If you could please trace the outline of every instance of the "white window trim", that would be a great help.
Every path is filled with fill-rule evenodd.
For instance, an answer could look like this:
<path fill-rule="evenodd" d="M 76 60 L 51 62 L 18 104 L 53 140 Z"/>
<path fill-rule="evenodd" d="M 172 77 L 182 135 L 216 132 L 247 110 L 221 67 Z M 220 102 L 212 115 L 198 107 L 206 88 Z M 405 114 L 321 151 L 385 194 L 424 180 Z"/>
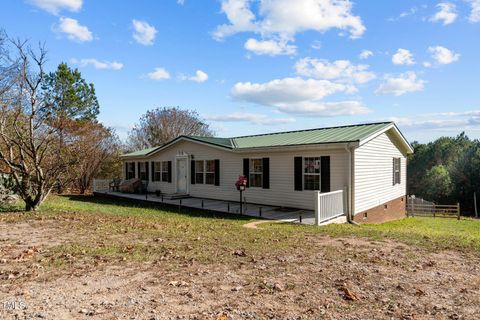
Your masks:
<path fill-rule="evenodd" d="M 204 184 L 209 185 L 215 185 L 215 160 L 204 160 Z M 213 162 L 213 171 L 207 171 L 207 162 L 209 161 Z M 213 183 L 207 183 L 207 174 L 213 174 L 214 180 L 213 178 Z"/>
<path fill-rule="evenodd" d="M 259 157 L 254 157 L 256 158 L 249 158 L 249 174 L 248 179 L 250 180 L 249 184 L 249 188 L 255 188 L 262 189 L 263 187 L 263 169 L 264 171 L 263 164 L 263 158 Z M 259 186 L 252 186 L 250 176 L 253 174 L 260 174 L 261 176 L 260 183 L 262 184 Z M 260 172 L 256 172 L 252 171 L 252 169 L 254 166 L 252 164 L 252 160 L 260 160 L 262 164 L 262 171 Z"/>
<path fill-rule="evenodd" d="M 320 191 L 321 189 L 321 156 L 306 156 L 302 157 L 302 182 L 303 190 L 308 191 Z M 317 173 L 305 173 L 305 163 L 307 162 L 304 160 L 308 158 L 318 158 L 320 162 L 319 172 Z M 305 175 L 310 175 L 317 176 L 318 174 L 319 180 L 319 184 L 318 189 L 306 189 L 305 186 Z"/>
<path fill-rule="evenodd" d="M 160 168 L 161 166 L 161 177 L 160 181 L 163 182 L 168 182 L 168 161 L 161 160 L 160 163 L 161 163 Z M 164 180 L 163 178 L 163 174 L 166 173 L 167 175 L 167 179 Z"/>

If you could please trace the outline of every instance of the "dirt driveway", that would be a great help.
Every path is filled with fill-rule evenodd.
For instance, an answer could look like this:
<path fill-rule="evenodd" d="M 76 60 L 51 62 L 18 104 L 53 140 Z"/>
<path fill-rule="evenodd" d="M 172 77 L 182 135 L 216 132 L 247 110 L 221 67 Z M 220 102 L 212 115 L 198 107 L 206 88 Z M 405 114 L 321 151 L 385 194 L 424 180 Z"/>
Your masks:
<path fill-rule="evenodd" d="M 71 245 L 67 254 L 61 250 L 72 243 L 95 242 L 101 247 L 108 243 L 127 239 L 134 244 L 138 242 L 153 248 L 168 245 L 170 240 L 158 238 L 140 238 L 129 233 L 114 236 L 85 233 L 85 228 L 74 228 L 83 221 L 68 221 L 47 219 L 0 223 L 0 319 L 320 319 L 480 319 L 480 290 L 479 255 L 452 251 L 431 252 L 390 241 L 372 241 L 364 239 L 331 238 L 319 235 L 306 235 L 303 243 L 278 250 L 271 254 L 226 247 L 219 244 L 215 251 L 219 262 L 203 262 L 169 250 L 151 260 L 141 262 L 133 258 L 132 249 L 125 247 L 125 255 L 90 254 L 76 251 Z M 202 248 L 201 240 L 192 242 L 186 250 L 193 252 Z M 247 232 L 260 232 L 253 229 Z"/>

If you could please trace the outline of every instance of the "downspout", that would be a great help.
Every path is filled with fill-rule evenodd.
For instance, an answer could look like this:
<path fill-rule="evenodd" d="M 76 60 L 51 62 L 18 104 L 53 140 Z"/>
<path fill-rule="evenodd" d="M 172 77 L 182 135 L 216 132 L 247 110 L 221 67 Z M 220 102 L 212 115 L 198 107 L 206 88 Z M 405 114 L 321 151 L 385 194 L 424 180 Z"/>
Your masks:
<path fill-rule="evenodd" d="M 349 142 L 345 147 L 346 152 L 347 150 L 348 156 L 348 179 L 347 192 L 348 212 L 346 216 L 347 218 L 347 222 L 351 224 L 358 225 L 360 225 L 353 220 L 353 206 L 352 199 L 353 201 L 352 192 L 353 188 L 352 186 L 353 182 L 352 175 L 353 170 L 352 169 L 353 163 L 352 159 L 353 155 Z"/>

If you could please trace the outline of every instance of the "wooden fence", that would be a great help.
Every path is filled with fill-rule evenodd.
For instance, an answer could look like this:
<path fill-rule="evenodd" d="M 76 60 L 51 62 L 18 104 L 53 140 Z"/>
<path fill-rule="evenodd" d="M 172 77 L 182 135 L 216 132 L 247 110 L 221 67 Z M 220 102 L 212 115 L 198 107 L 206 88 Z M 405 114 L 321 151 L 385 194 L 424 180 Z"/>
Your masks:
<path fill-rule="evenodd" d="M 459 203 L 452 205 L 441 205 L 419 199 L 408 197 L 407 204 L 407 212 L 408 216 L 416 216 L 439 217 L 448 217 L 460 219 L 460 207 Z"/>

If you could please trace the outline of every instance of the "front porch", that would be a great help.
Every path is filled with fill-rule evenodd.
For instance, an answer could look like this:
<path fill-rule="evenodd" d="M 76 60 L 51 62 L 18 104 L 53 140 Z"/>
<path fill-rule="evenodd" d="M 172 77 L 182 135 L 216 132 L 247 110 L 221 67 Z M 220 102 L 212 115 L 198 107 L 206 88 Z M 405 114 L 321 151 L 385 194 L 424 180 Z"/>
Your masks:
<path fill-rule="evenodd" d="M 188 197 L 176 199 L 172 199 L 169 195 L 156 196 L 155 194 L 130 194 L 104 190 L 93 191 L 95 195 L 137 200 L 174 206 L 181 210 L 187 208 L 199 209 L 228 214 L 240 214 L 240 207 L 238 202 L 198 198 L 194 197 Z M 259 218 L 294 223 L 299 223 L 311 225 L 315 224 L 315 215 L 314 211 L 290 208 L 284 208 L 247 203 L 243 205 L 243 215 Z"/>

